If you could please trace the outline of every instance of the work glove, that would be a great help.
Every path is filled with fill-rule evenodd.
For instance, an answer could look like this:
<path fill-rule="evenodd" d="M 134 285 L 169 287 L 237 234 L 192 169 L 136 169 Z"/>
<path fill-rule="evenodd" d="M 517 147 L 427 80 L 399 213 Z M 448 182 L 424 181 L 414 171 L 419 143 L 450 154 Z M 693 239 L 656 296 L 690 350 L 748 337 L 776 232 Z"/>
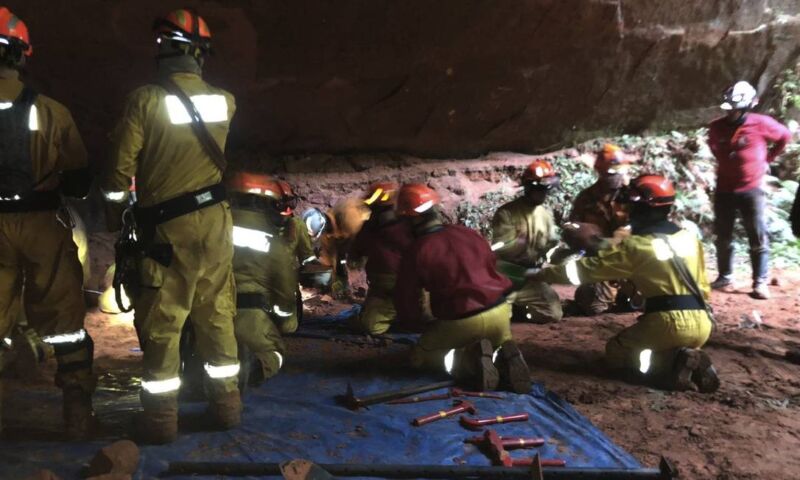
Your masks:
<path fill-rule="evenodd" d="M 571 223 L 565 224 L 562 228 L 562 241 L 575 251 L 584 251 L 588 255 L 594 255 L 599 251 L 604 243 L 604 239 L 600 228 L 596 225 L 589 223 Z"/>

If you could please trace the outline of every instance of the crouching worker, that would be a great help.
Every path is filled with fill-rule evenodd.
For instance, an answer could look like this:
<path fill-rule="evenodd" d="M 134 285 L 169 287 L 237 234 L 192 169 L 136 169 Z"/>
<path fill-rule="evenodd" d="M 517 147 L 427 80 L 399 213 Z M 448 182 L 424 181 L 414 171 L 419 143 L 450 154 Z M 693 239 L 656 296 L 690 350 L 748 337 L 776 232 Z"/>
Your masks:
<path fill-rule="evenodd" d="M 399 219 L 395 211 L 395 202 L 399 184 L 384 182 L 371 185 L 363 202 L 370 208 L 371 214 L 370 219 L 365 223 L 355 238 L 349 254 L 350 259 L 366 258 L 366 271 L 368 286 L 367 296 L 360 315 L 352 319 L 351 326 L 357 330 L 374 335 L 386 333 L 397 316 L 393 298 L 401 256 L 413 240 L 409 224 Z"/>
<path fill-rule="evenodd" d="M 563 315 L 559 296 L 547 283 L 524 279 L 524 273 L 526 269 L 540 266 L 547 261 L 547 253 L 558 244 L 552 212 L 543 205 L 549 191 L 559 185 L 559 178 L 550 162 L 543 160 L 535 160 L 524 172 L 521 179 L 524 195 L 500 207 L 493 217 L 492 224 L 493 243 L 492 248 L 496 253 L 498 269 L 512 280 L 516 291 L 513 297 L 513 321 L 548 323 L 560 321 Z"/>
<path fill-rule="evenodd" d="M 281 334 L 296 331 L 298 324 L 298 270 L 301 263 L 315 259 L 305 226 L 293 213 L 295 198 L 289 185 L 261 174 L 235 173 L 228 182 L 232 201 L 234 257 L 233 266 L 237 289 L 237 315 L 235 321 L 235 334 L 240 347 L 240 360 L 244 363 L 250 360 L 241 357 L 249 350 L 256 360 L 248 365 L 250 369 L 248 383 L 254 386 L 275 375 L 283 364 L 284 350 Z"/>
<path fill-rule="evenodd" d="M 709 290 L 702 245 L 694 234 L 680 228 L 667 219 L 675 197 L 675 190 L 667 178 L 646 174 L 634 180 L 627 191 L 627 200 L 631 206 L 632 235 L 617 245 L 599 251 L 597 256 L 571 261 L 562 266 L 547 268 L 530 274 L 530 278 L 551 283 L 570 283 L 577 285 L 623 278 L 632 281 L 645 298 L 645 311 L 636 324 L 625 329 L 606 344 L 606 357 L 610 367 L 638 375 L 651 384 L 677 390 L 697 389 L 707 394 L 719 388 L 719 379 L 708 355 L 700 349 L 708 339 L 712 330 L 712 322 L 706 302 Z"/>
<path fill-rule="evenodd" d="M 470 389 L 493 390 L 500 384 L 518 393 L 527 393 L 531 388 L 530 374 L 526 362 L 512 338 L 510 328 L 511 306 L 506 299 L 512 283 L 496 271 L 494 256 L 486 240 L 476 232 L 464 226 L 443 224 L 436 206 L 440 202 L 437 193 L 423 184 L 406 184 L 399 190 L 396 209 L 398 216 L 410 224 L 414 239 L 402 258 L 395 291 L 395 304 L 399 320 L 420 319 L 420 289 L 430 291 L 430 303 L 435 321 L 421 327 L 424 332 L 410 354 L 413 367 L 446 371 Z"/>

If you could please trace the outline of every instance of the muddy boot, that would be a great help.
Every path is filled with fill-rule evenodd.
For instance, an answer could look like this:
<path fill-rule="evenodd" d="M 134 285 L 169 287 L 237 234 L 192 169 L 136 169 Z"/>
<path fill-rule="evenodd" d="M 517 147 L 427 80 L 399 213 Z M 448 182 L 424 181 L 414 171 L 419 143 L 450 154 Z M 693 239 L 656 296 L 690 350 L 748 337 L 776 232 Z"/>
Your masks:
<path fill-rule="evenodd" d="M 696 388 L 702 393 L 712 393 L 718 389 L 720 385 L 720 381 L 708 355 L 700 349 L 683 348 L 678 351 L 670 377 L 669 388 L 680 391 L 694 390 Z"/>
<path fill-rule="evenodd" d="M 142 403 L 144 410 L 137 424 L 137 436 L 141 443 L 160 445 L 171 443 L 177 439 L 178 427 L 178 409 L 177 398 L 174 396 L 168 396 L 165 398 L 159 398 L 155 395 L 151 395 L 143 392 L 141 395 Z"/>
<path fill-rule="evenodd" d="M 215 398 L 209 402 L 208 412 L 212 420 L 217 427 L 222 430 L 226 430 L 237 427 L 241 424 L 241 416 L 242 408 L 241 397 L 237 388 L 236 390 L 220 394 Z"/>
<path fill-rule="evenodd" d="M 63 392 L 63 416 L 65 424 L 65 431 L 67 439 L 71 441 L 76 441 L 85 440 L 91 437 L 96 428 L 96 420 L 92 405 L 91 393 L 87 392 L 82 387 L 66 387 Z"/>
<path fill-rule="evenodd" d="M 531 387 L 530 370 L 523 356 L 516 343 L 512 340 L 508 340 L 502 344 L 498 352 L 494 363 L 500 374 L 500 383 L 502 387 L 519 394 L 530 393 Z"/>
<path fill-rule="evenodd" d="M 453 377 L 461 386 L 479 391 L 489 391 L 496 390 L 499 382 L 499 374 L 492 361 L 493 349 L 491 342 L 486 338 L 460 349 L 456 350 L 454 360 L 452 373 Z"/>
<path fill-rule="evenodd" d="M 692 381 L 698 388 L 701 393 L 712 393 L 718 390 L 720 386 L 720 380 L 709 356 L 704 350 L 698 350 L 699 358 L 699 363 L 692 375 Z"/>

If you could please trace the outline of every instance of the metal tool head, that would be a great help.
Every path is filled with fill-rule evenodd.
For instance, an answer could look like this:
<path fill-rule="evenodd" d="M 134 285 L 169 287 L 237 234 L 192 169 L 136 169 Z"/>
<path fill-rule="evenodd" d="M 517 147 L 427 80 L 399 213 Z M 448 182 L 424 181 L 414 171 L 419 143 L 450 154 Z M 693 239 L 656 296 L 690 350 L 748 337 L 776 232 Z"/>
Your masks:
<path fill-rule="evenodd" d="M 354 391 L 350 382 L 347 382 L 347 387 L 346 394 L 338 397 L 339 402 L 347 408 L 351 410 L 357 410 L 363 406 L 360 399 L 354 395 Z"/>
<path fill-rule="evenodd" d="M 455 400 L 454 405 L 462 408 L 467 412 L 471 414 L 475 414 L 477 413 L 477 409 L 473 403 L 469 401 L 465 400 Z"/>
<path fill-rule="evenodd" d="M 466 391 L 462 389 L 457 387 L 453 387 L 450 391 L 450 395 L 454 397 L 474 397 L 481 398 L 502 399 L 506 398 L 497 394 L 493 394 L 485 392 L 480 392 Z"/>
<path fill-rule="evenodd" d="M 487 449 L 490 454 L 490 456 L 495 464 L 508 467 L 512 466 L 513 460 L 503 446 L 501 437 L 497 433 L 496 431 L 490 429 L 484 432 L 483 442 L 482 446 Z"/>

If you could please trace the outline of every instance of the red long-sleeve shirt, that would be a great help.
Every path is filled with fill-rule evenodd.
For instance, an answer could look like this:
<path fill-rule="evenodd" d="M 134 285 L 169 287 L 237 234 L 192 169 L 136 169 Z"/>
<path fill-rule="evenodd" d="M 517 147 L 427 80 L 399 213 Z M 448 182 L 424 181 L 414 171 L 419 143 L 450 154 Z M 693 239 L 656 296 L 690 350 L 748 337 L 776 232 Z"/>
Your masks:
<path fill-rule="evenodd" d="M 724 117 L 716 119 L 710 124 L 708 136 L 709 145 L 718 162 L 717 173 L 717 192 L 743 192 L 759 187 L 771 161 L 780 154 L 791 140 L 791 132 L 782 124 L 769 116 L 749 113 L 741 125 L 730 124 Z M 769 143 L 774 143 L 770 149 Z"/>
<path fill-rule="evenodd" d="M 377 221 L 367 221 L 356 237 L 350 251 L 350 256 L 354 258 L 368 257 L 365 268 L 368 278 L 375 274 L 396 274 L 399 269 L 403 252 L 411 245 L 414 239 L 409 224 L 398 220 L 384 225 L 378 225 Z"/>
<path fill-rule="evenodd" d="M 420 318 L 420 288 L 429 291 L 432 314 L 439 320 L 451 320 L 463 318 L 497 304 L 512 286 L 509 280 L 497 272 L 495 265 L 495 257 L 486 240 L 474 230 L 458 225 L 445 225 L 442 229 L 415 239 L 402 258 L 395 294 L 395 305 L 401 322 Z"/>

